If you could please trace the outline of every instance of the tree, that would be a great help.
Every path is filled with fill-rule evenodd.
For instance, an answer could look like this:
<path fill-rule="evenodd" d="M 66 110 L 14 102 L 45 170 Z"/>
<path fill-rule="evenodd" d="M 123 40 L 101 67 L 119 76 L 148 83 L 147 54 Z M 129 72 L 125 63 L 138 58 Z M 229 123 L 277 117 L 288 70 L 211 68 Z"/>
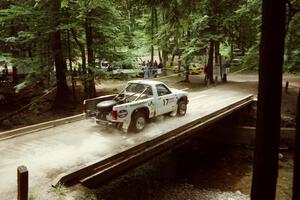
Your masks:
<path fill-rule="evenodd" d="M 285 69 L 286 71 L 294 73 L 300 71 L 300 61 L 299 63 L 300 57 L 300 50 L 299 52 L 300 44 L 300 36 L 299 31 L 300 25 L 300 1 L 296 2 L 298 1 L 287 1 L 288 7 L 287 17 L 286 34 L 286 53 L 285 51 L 286 56 L 285 65 Z"/>
<path fill-rule="evenodd" d="M 61 1 L 59 0 L 53 0 L 51 4 L 51 15 L 52 27 L 53 29 L 51 34 L 52 50 L 55 66 L 56 72 L 57 90 L 56 97 L 54 102 L 54 106 L 56 107 L 60 107 L 66 103 L 68 99 L 69 93 L 69 91 L 66 80 L 66 61 L 63 54 L 63 50 L 61 38 L 61 31 L 57 28 L 60 24 L 60 18 L 59 18 L 61 11 Z"/>
<path fill-rule="evenodd" d="M 294 165 L 293 182 L 293 200 L 298 200 L 300 197 L 300 193 L 299 189 L 300 185 L 300 91 L 298 95 L 297 107 L 296 126 L 295 146 L 294 161 Z"/>
<path fill-rule="evenodd" d="M 255 148 L 253 166 L 253 174 L 251 195 L 251 199 L 275 199 L 276 189 L 276 185 L 278 170 L 278 153 L 280 133 L 280 113 L 281 101 L 282 79 L 282 69 L 284 48 L 285 28 L 285 0 L 271 1 L 273 0 L 264 0 L 262 6 L 262 24 L 260 49 L 259 72 L 258 107 L 257 105 L 257 124 L 256 131 Z"/>

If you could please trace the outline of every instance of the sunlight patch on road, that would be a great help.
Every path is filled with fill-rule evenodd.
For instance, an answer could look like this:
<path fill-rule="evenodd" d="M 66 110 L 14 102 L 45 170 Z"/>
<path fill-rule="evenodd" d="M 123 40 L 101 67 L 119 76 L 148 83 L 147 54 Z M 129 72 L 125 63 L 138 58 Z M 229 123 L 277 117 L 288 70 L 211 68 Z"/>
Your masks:
<path fill-rule="evenodd" d="M 201 95 L 199 95 L 195 97 L 191 98 L 189 98 L 189 100 L 194 101 L 194 100 L 202 98 L 207 96 L 209 95 L 203 94 Z"/>

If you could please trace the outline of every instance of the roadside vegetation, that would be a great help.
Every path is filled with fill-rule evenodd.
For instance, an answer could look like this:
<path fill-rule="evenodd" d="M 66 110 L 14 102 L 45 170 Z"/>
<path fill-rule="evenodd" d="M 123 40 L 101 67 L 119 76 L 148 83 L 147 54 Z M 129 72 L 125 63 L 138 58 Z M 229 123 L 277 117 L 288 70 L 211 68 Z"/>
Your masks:
<path fill-rule="evenodd" d="M 123 1 L 73 0 L 38 1 L 28 0 L 24 2 L 0 0 L 0 22 L 1 29 L 0 44 L 0 104 L 3 108 L 2 122 L 11 116 L 11 112 L 29 110 L 39 113 L 46 102 L 48 109 L 59 110 L 72 107 L 73 104 L 85 98 L 97 96 L 96 87 L 104 81 L 112 78 L 119 82 L 122 77 L 114 76 L 109 72 L 101 67 L 103 63 L 108 63 L 116 68 L 125 65 L 141 70 L 144 64 L 157 62 L 161 64 L 164 75 L 176 72 L 187 72 L 194 73 L 189 63 L 196 63 L 202 74 L 206 71 L 208 83 L 214 83 L 216 77 L 221 81 L 226 71 L 225 66 L 230 67 L 232 71 L 256 72 L 258 68 L 258 52 L 261 21 L 261 1 L 218 1 L 214 0 L 204 1 L 184 1 L 172 0 L 167 3 L 159 0 L 144 1 L 121 0 Z M 286 41 L 284 71 L 292 73 L 299 73 L 299 50 L 300 38 L 298 33 L 300 16 L 298 12 L 298 0 L 287 3 Z M 190 74 L 186 73 L 182 78 L 188 83 Z M 125 80 L 131 79 L 130 75 L 126 76 Z M 39 99 L 42 95 L 46 98 Z"/>
<path fill-rule="evenodd" d="M 214 71 L 218 69 L 223 70 L 222 66 L 227 63 L 256 71 L 258 67 L 258 51 L 261 21 L 261 1 L 218 1 L 214 0 L 204 1 L 182 1 L 174 0 L 167 2 L 154 0 L 148 1 L 140 0 L 136 1 L 126 0 L 119 1 L 77 0 L 36 1 L 30 0 L 23 2 L 1 0 L 0 15 L 1 28 L 0 49 L 0 59 L 1 71 L 8 65 L 15 92 L 21 92 L 31 87 L 45 89 L 57 87 L 53 107 L 62 107 L 70 101 L 74 96 L 76 84 L 81 84 L 85 98 L 96 96 L 95 83 L 101 83 L 101 80 L 109 78 L 108 74 L 99 68 L 99 61 L 105 60 L 115 66 L 119 66 L 125 63 L 139 68 L 143 62 L 162 63 L 163 68 L 177 65 L 179 69 L 189 68 L 189 63 L 196 62 L 208 67 L 207 73 L 210 84 L 214 82 Z M 297 0 L 287 3 L 287 19 L 285 60 L 284 71 L 295 73 L 299 72 L 299 50 L 300 38 L 298 33 L 300 16 L 297 12 Z M 2 91 L 2 97 L 6 99 L 6 94 Z M 2 86 L 5 81 L 1 80 Z M 4 75 L 0 78 L 5 79 Z"/>
<path fill-rule="evenodd" d="M 11 123 L 7 120 L 20 113 L 29 112 L 39 114 L 51 110 L 49 119 L 54 116 L 61 116 L 61 112 L 69 111 L 73 114 L 78 112 L 78 106 L 83 99 L 97 96 L 106 93 L 97 89 L 105 80 L 115 78 L 102 63 L 108 62 L 113 69 L 120 69 L 125 66 L 141 70 L 147 65 L 152 66 L 159 65 L 165 75 L 171 72 L 182 72 L 186 76 L 180 77 L 185 84 L 190 84 L 191 63 L 199 63 L 206 75 L 202 86 L 216 84 L 217 79 L 226 81 L 228 67 L 235 71 L 241 70 L 259 72 L 259 80 L 256 137 L 256 146 L 254 154 L 252 186 L 251 197 L 255 199 L 275 199 L 278 165 L 278 153 L 280 133 L 280 112 L 282 93 L 282 72 L 299 74 L 300 70 L 300 0 L 279 0 L 273 2 L 269 0 L 207 0 L 203 1 L 189 0 L 80 0 L 54 0 L 50 1 L 30 0 L 19 1 L 15 0 L 0 0 L 0 66 L 1 70 L 0 89 L 0 124 L 10 127 Z M 295 174 L 293 199 L 300 199 L 300 193 L 295 188 L 300 187 L 300 180 Z M 298 148 L 296 156 L 298 164 L 294 171 L 299 171 L 300 148 Z M 132 78 L 121 72 L 118 78 L 123 81 Z M 297 114 L 297 125 L 299 130 L 300 111 L 298 107 Z M 296 142 L 300 146 L 299 135 Z M 27 118 L 26 114 L 20 120 Z"/>

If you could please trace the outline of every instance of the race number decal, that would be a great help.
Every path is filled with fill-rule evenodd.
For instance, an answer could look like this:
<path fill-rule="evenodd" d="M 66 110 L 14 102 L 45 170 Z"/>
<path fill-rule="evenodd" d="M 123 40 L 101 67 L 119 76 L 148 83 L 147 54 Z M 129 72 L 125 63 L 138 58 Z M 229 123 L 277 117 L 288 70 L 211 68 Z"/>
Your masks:
<path fill-rule="evenodd" d="M 165 99 L 164 98 L 163 103 L 164 106 L 168 105 L 169 101 L 169 99 Z"/>

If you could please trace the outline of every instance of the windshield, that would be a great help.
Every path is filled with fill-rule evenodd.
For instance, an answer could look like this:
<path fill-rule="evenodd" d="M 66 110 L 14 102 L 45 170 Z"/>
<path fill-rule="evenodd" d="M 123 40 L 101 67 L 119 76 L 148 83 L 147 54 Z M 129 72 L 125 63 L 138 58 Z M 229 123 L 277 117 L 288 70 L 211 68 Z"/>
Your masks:
<path fill-rule="evenodd" d="M 102 62 L 102 66 L 107 67 L 108 67 L 109 63 L 107 62 Z"/>
<path fill-rule="evenodd" d="M 152 95 L 153 95 L 152 92 L 152 90 L 150 86 L 145 84 L 135 83 L 129 83 L 125 90 L 125 92 L 134 93 L 142 93 L 147 87 L 147 91 L 146 89 L 145 94 Z"/>

